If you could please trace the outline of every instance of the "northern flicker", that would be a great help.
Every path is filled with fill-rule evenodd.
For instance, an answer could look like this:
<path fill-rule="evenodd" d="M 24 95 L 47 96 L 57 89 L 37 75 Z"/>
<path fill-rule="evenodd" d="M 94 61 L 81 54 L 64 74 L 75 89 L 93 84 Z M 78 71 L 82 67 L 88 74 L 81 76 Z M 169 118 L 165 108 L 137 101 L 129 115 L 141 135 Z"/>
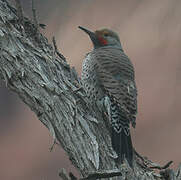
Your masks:
<path fill-rule="evenodd" d="M 79 26 L 79 28 L 88 34 L 93 44 L 94 48 L 85 58 L 83 63 L 81 76 L 82 82 L 90 102 L 97 105 L 97 102 L 102 102 L 103 106 L 102 110 L 107 114 L 111 127 L 111 136 L 112 146 L 118 157 L 117 159 L 121 164 L 123 161 L 125 157 L 132 168 L 133 163 L 133 148 L 131 139 L 130 128 L 130 122 L 134 128 L 136 124 L 137 104 L 137 91 L 135 81 L 134 69 L 132 64 L 128 57 L 124 52 L 120 42 L 119 36 L 114 32 L 108 29 L 104 29 L 92 32 L 84 28 Z"/>

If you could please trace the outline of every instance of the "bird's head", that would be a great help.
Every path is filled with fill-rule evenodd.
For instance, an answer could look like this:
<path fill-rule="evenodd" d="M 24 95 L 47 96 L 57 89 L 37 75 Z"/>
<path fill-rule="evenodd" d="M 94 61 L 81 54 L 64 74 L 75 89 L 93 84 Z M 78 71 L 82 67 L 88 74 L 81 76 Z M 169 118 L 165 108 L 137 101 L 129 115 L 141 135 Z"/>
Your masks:
<path fill-rule="evenodd" d="M 91 31 L 84 28 L 80 26 L 79 27 L 79 28 L 88 34 L 94 46 L 94 48 L 97 48 L 105 46 L 117 46 L 121 48 L 122 49 L 120 41 L 118 34 L 108 29 L 104 29 L 98 30 L 94 32 Z"/>

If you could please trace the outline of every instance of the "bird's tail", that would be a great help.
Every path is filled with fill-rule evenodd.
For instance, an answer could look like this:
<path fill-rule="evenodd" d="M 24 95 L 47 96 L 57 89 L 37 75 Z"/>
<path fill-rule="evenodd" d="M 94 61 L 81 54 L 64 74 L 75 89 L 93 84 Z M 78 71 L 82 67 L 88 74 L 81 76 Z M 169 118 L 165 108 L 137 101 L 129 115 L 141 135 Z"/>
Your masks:
<path fill-rule="evenodd" d="M 132 144 L 131 135 L 129 131 L 128 134 L 123 130 L 125 129 L 122 129 L 119 133 L 114 130 L 114 128 L 112 128 L 112 133 L 110 134 L 112 134 L 111 138 L 112 142 L 112 146 L 114 150 L 117 154 L 118 156 L 117 161 L 121 163 L 122 163 L 125 157 L 128 162 L 131 168 L 133 165 L 133 148 Z"/>
<path fill-rule="evenodd" d="M 115 152 L 117 153 L 118 157 L 117 159 L 118 163 L 122 163 L 124 159 L 125 157 L 126 159 L 131 167 L 132 167 L 133 163 L 133 149 L 130 131 L 129 126 L 130 122 L 125 111 L 121 110 L 119 106 L 115 103 L 114 103 L 113 99 L 109 98 L 110 97 L 105 97 L 104 100 L 104 105 L 106 110 L 109 117 L 109 121 L 111 122 L 111 138 L 112 146 Z"/>

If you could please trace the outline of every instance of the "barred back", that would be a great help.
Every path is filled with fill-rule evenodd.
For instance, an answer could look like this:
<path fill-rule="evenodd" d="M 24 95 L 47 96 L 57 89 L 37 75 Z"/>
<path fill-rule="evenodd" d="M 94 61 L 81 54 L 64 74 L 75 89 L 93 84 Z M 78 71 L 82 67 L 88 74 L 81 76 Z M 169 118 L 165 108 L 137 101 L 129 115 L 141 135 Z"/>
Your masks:
<path fill-rule="evenodd" d="M 113 47 L 107 46 L 95 49 L 87 55 L 83 63 L 82 72 L 82 82 L 89 98 L 92 103 L 103 98 L 106 95 L 110 96 L 113 100 L 119 106 L 120 110 L 126 114 L 129 120 L 135 124 L 135 116 L 137 112 L 137 93 L 136 86 L 134 80 L 134 71 L 133 66 L 130 60 L 125 54 L 122 49 Z"/>

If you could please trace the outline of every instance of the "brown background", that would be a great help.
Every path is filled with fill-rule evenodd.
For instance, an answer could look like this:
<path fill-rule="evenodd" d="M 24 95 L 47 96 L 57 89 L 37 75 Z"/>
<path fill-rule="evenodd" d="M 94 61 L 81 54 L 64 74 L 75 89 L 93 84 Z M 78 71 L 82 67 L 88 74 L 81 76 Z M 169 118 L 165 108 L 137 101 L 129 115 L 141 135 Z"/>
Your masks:
<path fill-rule="evenodd" d="M 104 27 L 113 29 L 119 33 L 123 48 L 134 64 L 136 73 L 136 80 L 139 94 L 138 99 L 139 110 L 136 129 L 132 131 L 133 142 L 138 152 L 159 163 L 163 164 L 170 160 L 174 161 L 175 168 L 181 160 L 181 126 L 180 115 L 181 97 L 180 93 L 181 87 L 181 52 L 180 48 L 181 44 L 181 1 L 175 0 L 144 0 L 116 0 L 112 1 L 108 0 L 39 0 L 35 1 L 40 22 L 47 24 L 46 30 L 42 31 L 50 40 L 55 34 L 60 51 L 66 56 L 69 63 L 76 68 L 79 73 L 81 72 L 81 65 L 84 55 L 91 50 L 92 45 L 87 36 L 76 27 L 80 25 L 93 30 L 99 29 Z M 68 171 L 72 169 L 71 164 L 62 149 L 56 146 L 52 153 L 49 150 L 53 141 L 48 131 L 37 119 L 31 110 L 25 105 L 20 100 L 16 95 L 8 91 L 1 81 L 0 92 L 0 179 L 5 180 L 46 180 L 50 179 L 59 180 L 58 173 L 61 167 L 65 167 Z M 24 10 L 27 16 L 31 17 L 31 0 L 24 0 L 23 3 Z"/>

